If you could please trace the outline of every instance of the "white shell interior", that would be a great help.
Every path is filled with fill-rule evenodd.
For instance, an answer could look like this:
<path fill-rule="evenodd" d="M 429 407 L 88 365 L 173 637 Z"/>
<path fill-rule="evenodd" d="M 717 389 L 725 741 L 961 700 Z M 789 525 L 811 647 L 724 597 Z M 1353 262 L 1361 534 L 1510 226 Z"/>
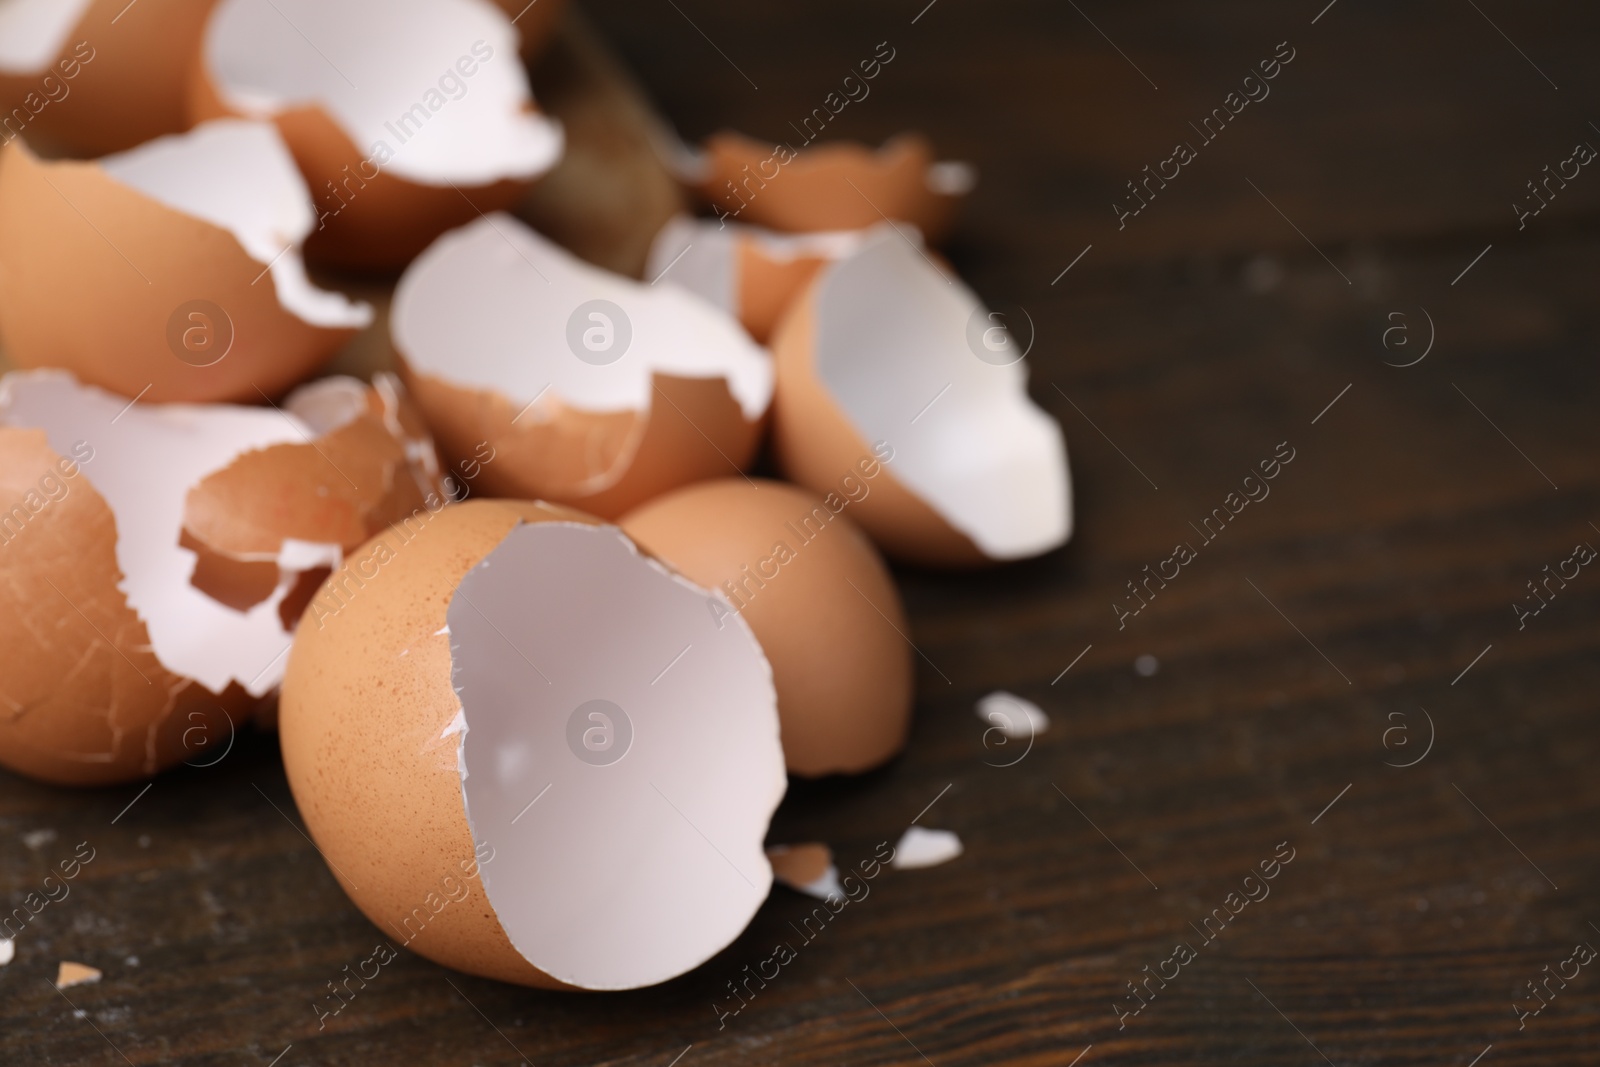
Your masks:
<path fill-rule="evenodd" d="M 319 104 L 375 166 L 420 184 L 481 186 L 505 179 L 528 179 L 547 171 L 561 155 L 563 137 L 559 125 L 533 111 L 530 86 L 519 56 L 519 34 L 502 9 L 484 0 L 221 0 L 212 16 L 204 42 L 206 66 L 222 99 L 243 114 L 265 118 L 293 108 Z"/>
<path fill-rule="evenodd" d="M 41 73 L 59 56 L 69 37 L 91 5 L 92 0 L 0 0 L 0 73 L 15 74 Z"/>
<path fill-rule="evenodd" d="M 695 293 L 732 316 L 739 312 L 738 250 L 741 240 L 755 243 L 767 258 L 781 262 L 804 256 L 834 260 L 849 255 L 859 247 L 864 237 L 862 231 L 827 231 L 799 234 L 784 234 L 754 226 L 678 215 L 668 221 L 653 240 L 644 274 L 655 284 L 671 284 Z M 903 229 L 916 232 L 908 223 Z"/>
<path fill-rule="evenodd" d="M 231 233 L 250 257 L 269 269 L 278 299 L 285 309 L 315 326 L 361 328 L 372 322 L 370 305 L 352 302 L 345 295 L 316 288 L 307 276 L 300 248 L 317 224 L 306 184 L 275 127 L 269 123 L 226 119 L 203 123 L 187 133 L 165 136 L 100 160 L 100 166 L 111 177 L 172 209 L 204 220 Z"/>
<path fill-rule="evenodd" d="M 693 378 L 723 377 L 747 420 L 753 421 L 766 411 L 772 397 L 773 373 L 769 353 L 750 339 L 737 322 L 697 296 L 666 284 L 651 286 L 589 265 L 507 214 L 493 214 L 443 235 L 409 266 L 396 291 L 390 323 L 397 346 L 414 370 L 462 386 L 501 393 L 520 408 L 543 396 L 558 396 L 571 407 L 594 412 L 641 411 L 650 408 L 653 371 Z M 598 299 L 610 301 L 626 318 L 632 335 L 627 348 L 616 361 L 599 366 L 579 358 L 569 343 L 569 323 L 583 304 Z"/>
<path fill-rule="evenodd" d="M 0 379 L 0 425 L 43 429 L 53 451 L 69 459 L 80 442 L 93 449 L 93 458 L 79 464 L 79 471 L 111 507 L 117 530 L 116 558 L 123 577 L 119 587 L 148 629 L 152 650 L 165 668 L 220 693 L 231 680 L 258 697 L 275 688 L 282 676 L 288 639 L 277 611 L 301 572 L 341 562 L 340 546 L 288 541 L 279 557 L 280 582 L 273 596 L 243 612 L 216 601 L 191 584 L 196 553 L 179 545 L 188 490 L 247 452 L 283 443 L 304 444 L 318 433 L 292 411 L 303 396 L 317 406 L 328 429 L 341 424 L 322 391 L 347 391 L 338 378 L 312 384 L 287 400 L 288 411 L 229 405 L 141 405 L 78 381 L 62 371 L 13 372 Z M 358 411 L 346 407 L 346 421 Z"/>
<path fill-rule="evenodd" d="M 894 449 L 894 476 L 990 558 L 1011 559 L 1038 555 L 1065 542 L 1071 531 L 1070 485 L 1064 438 L 1055 420 L 1031 402 L 1026 390 L 1027 370 L 1022 362 L 999 366 L 980 360 L 967 342 L 969 322 L 983 307 L 971 290 L 936 266 L 901 231 L 885 224 L 874 229 L 857 252 L 824 270 L 816 297 L 815 371 L 863 440 L 888 442 Z"/>
<path fill-rule="evenodd" d="M 642 556 L 616 527 L 551 522 L 519 525 L 460 583 L 448 610 L 454 685 L 465 713 L 460 756 L 464 799 L 473 840 L 493 846 L 496 859 L 481 869 L 487 895 L 511 943 L 533 966 L 565 982 L 588 989 L 623 989 L 655 984 L 690 970 L 727 945 L 744 929 L 771 887 L 772 873 L 761 843 L 786 786 L 771 671 L 750 629 L 737 616 L 719 626 L 713 596 Z M 623 709 L 632 737 L 621 757 L 603 766 L 580 759 L 570 739 L 569 722 L 580 707 L 598 698 Z"/>

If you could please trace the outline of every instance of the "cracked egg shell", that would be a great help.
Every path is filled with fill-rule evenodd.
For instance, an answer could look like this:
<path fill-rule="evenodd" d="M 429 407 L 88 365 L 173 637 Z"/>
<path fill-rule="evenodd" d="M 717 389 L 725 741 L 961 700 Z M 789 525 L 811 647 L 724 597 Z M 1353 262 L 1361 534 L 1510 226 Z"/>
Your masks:
<path fill-rule="evenodd" d="M 372 319 L 371 308 L 313 286 L 306 276 L 297 244 L 315 225 L 304 183 L 271 125 L 228 120 L 211 123 L 93 162 L 41 160 L 19 139 L 7 146 L 0 162 L 0 334 L 17 367 L 62 367 L 86 382 L 151 402 L 259 401 L 303 381 Z"/>
<path fill-rule="evenodd" d="M 489 212 L 511 207 L 562 155 L 562 127 L 535 110 L 525 69 L 518 55 L 517 31 L 503 11 L 486 0 L 254 0 L 219 0 L 208 24 L 190 87 L 191 116 L 198 120 L 230 115 L 275 122 L 311 188 L 319 222 L 306 247 L 312 262 L 369 270 L 396 271 L 445 231 Z M 298 26 L 316 27 L 315 46 L 298 31 Z"/>
<path fill-rule="evenodd" d="M 212 0 L 64 0 L 8 0 L 0 5 L 0 114 L 9 135 L 21 133 L 77 155 L 97 156 L 130 148 L 153 138 L 187 129 L 187 76 Z"/>
<path fill-rule="evenodd" d="M 771 481 L 720 480 L 687 487 L 653 500 L 622 518 L 620 525 L 640 546 L 723 599 L 722 612 L 741 615 L 755 634 L 773 668 L 786 764 L 790 773 L 810 777 L 839 773 L 859 773 L 885 762 L 903 748 L 908 734 L 912 703 L 912 662 L 901 598 L 878 552 L 846 515 L 854 496 L 869 499 L 874 478 L 851 469 L 847 496 L 832 492 L 826 500 L 793 486 Z M 874 459 L 867 470 L 882 470 Z"/>
<path fill-rule="evenodd" d="M 853 142 L 830 142 L 796 150 L 785 144 L 769 144 L 730 131 L 709 137 L 692 169 L 691 185 L 722 217 L 790 233 L 867 229 L 886 218 L 915 225 L 929 241 L 937 242 L 947 233 L 958 205 L 975 183 L 974 169 L 966 163 L 935 161 L 931 144 L 919 134 L 901 134 L 875 149 Z"/>
<path fill-rule="evenodd" d="M 311 592 L 347 550 L 401 516 L 441 504 L 431 449 L 390 376 L 371 387 L 346 377 L 323 380 L 292 393 L 281 410 L 227 405 L 135 404 L 53 370 L 9 373 L 0 384 L 0 765 L 60 784 L 101 785 L 136 780 L 221 747 L 278 683 L 293 624 Z"/>
<path fill-rule="evenodd" d="M 350 898 L 387 937 L 398 930 L 413 950 L 445 966 L 494 979 L 547 988 L 624 990 L 665 981 L 706 961 L 739 935 L 771 888 L 772 873 L 761 844 L 786 786 L 770 668 L 742 620 L 716 618 L 716 598 L 638 551 L 618 529 L 563 507 L 476 499 L 447 508 L 418 529 L 393 528 L 370 541 L 325 583 L 294 640 L 281 702 L 281 736 L 287 777 L 308 830 Z"/>
<path fill-rule="evenodd" d="M 930 566 L 964 567 L 1037 556 L 1066 543 L 1072 528 L 1070 480 L 1064 439 L 1059 425 L 1027 396 L 1027 367 L 1018 360 L 997 365 L 980 341 L 994 322 L 975 295 L 892 226 L 876 228 L 857 251 L 823 269 L 778 327 L 772 344 L 777 373 L 773 436 L 775 454 L 786 477 L 819 493 L 834 491 L 859 458 L 874 453 L 884 461 L 884 472 L 869 497 L 851 506 L 851 515 L 892 558 Z"/>
<path fill-rule="evenodd" d="M 401 373 L 448 461 L 464 461 L 486 440 L 497 460 L 484 468 L 477 485 L 486 494 L 560 502 L 608 519 L 679 485 L 738 472 L 750 462 L 759 443 L 772 390 L 772 360 L 733 320 L 694 294 L 668 286 L 649 286 L 586 264 L 507 214 L 487 216 L 443 236 L 408 268 L 397 289 L 391 312 L 391 335 Z"/>

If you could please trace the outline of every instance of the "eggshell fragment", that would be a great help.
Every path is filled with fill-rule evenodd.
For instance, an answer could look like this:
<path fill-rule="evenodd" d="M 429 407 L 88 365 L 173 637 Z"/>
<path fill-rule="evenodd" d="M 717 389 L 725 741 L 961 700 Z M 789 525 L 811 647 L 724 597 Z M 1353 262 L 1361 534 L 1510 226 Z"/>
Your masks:
<path fill-rule="evenodd" d="M 1032 702 L 1005 691 L 995 691 L 980 699 L 975 706 L 977 716 L 1010 740 L 1030 740 L 1049 729 L 1049 719 L 1045 712 Z"/>
<path fill-rule="evenodd" d="M 793 846 L 772 846 L 767 849 L 767 855 L 772 866 L 775 881 L 797 891 L 820 899 L 841 898 L 845 895 L 829 846 L 819 843 L 807 843 Z"/>
<path fill-rule="evenodd" d="M 562 153 L 562 129 L 535 111 L 526 73 L 518 55 L 518 32 L 502 10 L 482 0 L 339 0 L 220 0 L 206 29 L 191 88 L 191 114 L 197 119 L 231 115 L 272 120 L 277 125 L 313 191 L 320 226 L 307 244 L 312 261 L 369 269 L 399 269 L 444 230 L 512 204 Z"/>
<path fill-rule="evenodd" d="M 311 835 L 358 907 L 378 926 L 429 958 L 459 970 L 527 985 L 594 989 L 634 988 L 666 980 L 703 962 L 738 935 L 768 892 L 772 875 L 760 843 L 785 786 L 771 673 L 752 633 L 737 617 L 717 622 L 716 599 L 637 551 L 618 529 L 552 505 L 480 500 L 449 507 L 416 531 L 394 528 L 374 539 L 327 581 L 297 635 L 282 695 L 281 730 L 287 775 Z"/>
<path fill-rule="evenodd" d="M 457 462 L 485 440 L 495 449 L 496 462 L 484 468 L 478 487 L 488 494 L 557 501 L 609 518 L 679 485 L 741 471 L 755 453 L 772 389 L 772 361 L 736 324 L 698 297 L 673 287 L 647 285 L 588 266 L 506 214 L 488 216 L 444 236 L 412 264 L 399 283 L 391 314 L 391 332 L 401 371 L 447 459 Z"/>
<path fill-rule="evenodd" d="M 22 842 L 30 849 L 36 851 L 57 839 L 57 831 L 49 828 L 44 828 L 27 832 L 21 835 Z"/>
<path fill-rule="evenodd" d="M 318 382 L 290 395 L 283 408 L 138 404 L 77 382 L 61 371 L 16 372 L 0 379 L 0 763 L 29 776 L 65 784 L 110 784 L 145 777 L 197 754 L 197 745 L 221 742 L 279 682 L 294 622 L 312 584 L 340 562 L 344 551 L 403 514 L 443 505 L 427 443 L 393 429 L 416 418 L 404 414 L 397 384 L 389 378 L 373 389 L 347 378 Z"/>
<path fill-rule="evenodd" d="M 249 400 L 276 395 L 309 375 L 371 319 L 371 308 L 314 287 L 306 277 L 298 246 L 314 224 L 304 183 L 271 125 L 231 121 L 213 123 L 94 162 L 40 161 L 20 139 L 6 147 L 0 167 L 0 332 L 12 361 L 22 367 L 59 366 L 87 382 L 151 402 Z"/>
<path fill-rule="evenodd" d="M 197 49 L 211 0 L 109 0 L 8 0 L 0 5 L 0 126 L 7 140 L 20 134 L 77 155 L 96 156 L 133 147 L 153 138 L 187 129 L 187 74 Z"/>
<path fill-rule="evenodd" d="M 929 829 L 914 825 L 906 830 L 897 844 L 891 865 L 896 869 L 919 869 L 943 864 L 961 855 L 964 850 L 960 839 L 954 832 L 940 829 Z"/>
<path fill-rule="evenodd" d="M 687 487 L 652 501 L 621 519 L 622 528 L 651 554 L 667 562 L 691 580 L 719 593 L 719 620 L 741 616 L 756 635 L 774 671 L 786 764 L 792 773 L 807 776 L 862 772 L 889 759 L 903 747 L 909 730 L 912 696 L 912 652 L 905 636 L 907 626 L 899 595 L 881 558 L 844 511 L 871 497 L 873 480 L 858 477 L 850 473 L 851 498 L 834 493 L 826 501 L 800 489 L 773 481 L 720 480 Z"/>
<path fill-rule="evenodd" d="M 99 982 L 103 976 L 102 971 L 87 965 L 70 961 L 60 961 L 58 968 L 58 975 L 55 981 L 56 989 L 61 990 L 78 985 Z"/>
<path fill-rule="evenodd" d="M 967 163 L 935 163 L 931 144 L 918 134 L 902 134 L 875 150 L 853 142 L 833 142 L 797 150 L 786 144 L 772 144 L 725 131 L 707 139 L 691 184 L 722 218 L 789 232 L 810 232 L 870 228 L 887 219 L 909 222 L 935 243 L 946 234 L 958 204 L 975 183 L 975 174 Z"/>
<path fill-rule="evenodd" d="M 851 516 L 893 557 L 930 566 L 964 566 L 1036 556 L 1065 543 L 1071 532 L 1071 498 L 1065 444 L 1060 428 L 1027 394 L 1025 364 L 980 358 L 975 340 L 992 322 L 975 295 L 927 258 L 923 250 L 893 227 L 881 226 L 853 254 L 825 268 L 787 315 L 772 340 L 777 373 L 773 440 L 780 466 L 791 481 L 828 493 L 874 441 L 893 458 L 871 496 L 852 507 Z"/>
<path fill-rule="evenodd" d="M 678 216 L 661 229 L 653 243 L 645 274 L 652 282 L 672 284 L 696 293 L 738 319 L 756 341 L 766 344 L 778 322 L 823 266 L 855 251 L 864 237 L 859 231 L 788 235 L 753 227 Z"/>

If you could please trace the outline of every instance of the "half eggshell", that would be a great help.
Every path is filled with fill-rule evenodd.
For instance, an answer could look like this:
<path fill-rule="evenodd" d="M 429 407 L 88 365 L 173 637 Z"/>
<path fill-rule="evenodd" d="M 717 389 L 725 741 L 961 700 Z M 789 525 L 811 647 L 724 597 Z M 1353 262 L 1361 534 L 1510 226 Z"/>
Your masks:
<path fill-rule="evenodd" d="M 901 598 L 879 554 L 845 513 L 870 497 L 881 466 L 868 456 L 870 476 L 855 468 L 846 475 L 848 497 L 836 491 L 826 498 L 774 481 L 719 480 L 686 487 L 648 503 L 622 518 L 621 527 L 646 550 L 723 599 L 719 619 L 740 615 L 754 632 L 773 667 L 787 768 L 807 777 L 865 771 L 888 760 L 904 746 L 909 728 L 912 700 L 912 655 Z"/>
<path fill-rule="evenodd" d="M 961 162 L 936 162 L 931 144 L 923 136 L 903 133 L 876 149 L 853 142 L 831 142 L 798 149 L 787 143 L 768 143 L 727 131 L 708 138 L 689 175 L 692 186 L 722 218 L 787 232 L 811 232 L 869 228 L 887 219 L 913 224 L 932 242 L 944 238 L 957 207 L 976 182 L 973 167 Z"/>
<path fill-rule="evenodd" d="M 773 877 L 761 843 L 786 786 L 771 673 L 754 636 L 739 618 L 718 622 L 716 598 L 638 552 L 619 529 L 550 505 L 482 500 L 449 507 L 420 528 L 394 528 L 371 541 L 325 583 L 295 640 L 282 697 L 281 740 L 288 779 L 311 836 L 354 902 L 388 937 L 437 962 L 470 973 L 531 986 L 612 990 L 654 985 L 698 966 L 739 936 L 768 892 Z"/>
<path fill-rule="evenodd" d="M 740 321 L 755 340 L 766 344 L 781 318 L 822 267 L 853 252 L 864 239 L 863 231 L 840 231 L 810 234 L 782 234 L 757 227 L 679 216 L 669 221 L 656 236 L 651 248 L 645 275 L 655 283 L 669 283 L 696 293 Z"/>
<path fill-rule="evenodd" d="M 0 2 L 0 119 L 7 141 L 18 134 L 76 155 L 97 156 L 129 148 L 153 138 L 187 129 L 187 77 L 212 0 L 24 0 Z"/>
<path fill-rule="evenodd" d="M 0 328 L 10 360 L 22 367 L 62 366 L 87 382 L 147 401 L 261 400 L 302 381 L 372 319 L 371 308 L 315 287 L 306 276 L 298 247 L 315 224 L 303 181 L 273 126 L 226 119 L 93 162 L 41 161 L 20 139 L 6 147 L 0 167 Z"/>
<path fill-rule="evenodd" d="M 294 622 L 310 593 L 347 550 L 399 517 L 444 506 L 431 453 L 391 376 L 370 387 L 347 377 L 319 381 L 292 394 L 281 408 L 135 404 L 56 371 L 15 372 L 0 379 L 0 707 L 0 764 L 38 779 L 67 784 L 107 784 L 135 780 L 217 748 L 279 682 Z"/>
<path fill-rule="evenodd" d="M 888 553 L 902 560 L 934 566 L 968 566 L 1040 555 L 1066 542 L 1072 527 L 1069 471 L 1062 429 L 1028 397 L 1026 366 L 1007 349 L 1003 362 L 983 343 L 998 322 L 972 293 L 901 232 L 887 224 L 876 229 L 855 253 L 823 269 L 781 324 L 772 341 L 777 375 L 773 439 L 779 464 L 788 478 L 821 494 L 833 491 L 863 456 L 875 454 L 885 463 L 882 483 L 850 513 Z"/>
<path fill-rule="evenodd" d="M 391 313 L 391 335 L 402 372 L 447 460 L 460 461 L 486 440 L 498 458 L 483 471 L 478 487 L 487 494 L 557 501 L 609 518 L 679 485 L 740 472 L 755 454 L 772 391 L 772 360 L 733 320 L 693 294 L 666 285 L 648 286 L 585 264 L 509 215 L 496 213 L 445 235 L 411 265 L 399 283 Z"/>
<path fill-rule="evenodd" d="M 517 31 L 503 11 L 486 0 L 250 0 L 220 0 L 206 29 L 191 88 L 191 113 L 197 120 L 232 114 L 275 122 L 312 189 L 320 225 L 307 246 L 312 261 L 362 268 L 391 270 L 400 268 L 444 231 L 485 213 L 511 206 L 562 154 L 562 129 L 536 111 L 518 49 Z"/>

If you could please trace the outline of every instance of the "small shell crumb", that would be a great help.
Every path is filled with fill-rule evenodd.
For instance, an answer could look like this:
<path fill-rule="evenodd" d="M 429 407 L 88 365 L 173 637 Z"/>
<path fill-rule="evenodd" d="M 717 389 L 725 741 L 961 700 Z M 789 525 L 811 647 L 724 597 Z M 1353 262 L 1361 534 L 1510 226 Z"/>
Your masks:
<path fill-rule="evenodd" d="M 102 972 L 94 967 L 71 961 L 62 961 L 59 965 L 58 974 L 55 984 L 56 988 L 60 990 L 79 985 L 98 982 L 102 977 Z"/>
<path fill-rule="evenodd" d="M 30 831 L 21 835 L 21 841 L 31 850 L 36 851 L 57 839 L 57 831 L 47 828 Z"/>
<path fill-rule="evenodd" d="M 1045 712 L 1033 703 L 1007 691 L 995 691 L 980 699 L 975 706 L 978 717 L 998 729 L 1008 738 L 1014 740 L 1028 740 L 1044 732 L 1049 727 L 1049 719 Z"/>
<path fill-rule="evenodd" d="M 772 866 L 775 880 L 794 890 L 823 900 L 844 895 L 837 868 L 832 861 L 831 850 L 823 843 L 807 843 L 793 846 L 778 845 L 767 848 L 767 856 Z"/>
<path fill-rule="evenodd" d="M 897 844 L 892 866 L 897 869 L 916 869 L 940 865 L 962 855 L 963 846 L 958 836 L 953 831 L 929 829 L 913 825 L 906 831 Z"/>

